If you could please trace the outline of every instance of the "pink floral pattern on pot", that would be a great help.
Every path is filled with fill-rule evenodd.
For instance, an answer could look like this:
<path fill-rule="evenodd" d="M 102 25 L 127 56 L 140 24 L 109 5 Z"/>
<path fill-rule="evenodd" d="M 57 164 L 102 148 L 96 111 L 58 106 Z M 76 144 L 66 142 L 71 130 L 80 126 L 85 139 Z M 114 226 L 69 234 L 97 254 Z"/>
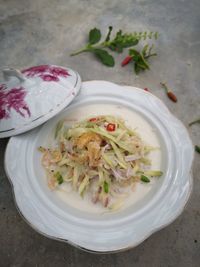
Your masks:
<path fill-rule="evenodd" d="M 2 119 L 6 119 L 10 118 L 10 110 L 13 109 L 22 116 L 25 117 L 26 115 L 30 117 L 31 114 L 29 109 L 24 99 L 27 93 L 23 87 L 13 88 L 7 90 L 7 88 L 5 84 L 1 84 L 0 87 L 0 120 Z"/>
<path fill-rule="evenodd" d="M 64 68 L 59 67 L 55 66 L 43 65 L 39 65 L 41 66 L 37 66 L 26 69 L 21 72 L 26 75 L 28 77 L 39 77 L 44 81 L 52 81 L 57 82 L 59 81 L 59 77 L 64 77 L 71 76 L 68 71 Z"/>

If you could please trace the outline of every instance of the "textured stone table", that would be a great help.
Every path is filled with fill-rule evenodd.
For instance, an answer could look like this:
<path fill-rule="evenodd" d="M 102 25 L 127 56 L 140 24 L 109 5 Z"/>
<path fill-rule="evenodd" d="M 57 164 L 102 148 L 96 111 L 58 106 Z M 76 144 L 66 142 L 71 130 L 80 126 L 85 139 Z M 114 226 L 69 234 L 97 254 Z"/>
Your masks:
<path fill-rule="evenodd" d="M 200 0 L 167 0 L 107 1 L 55 0 L 0 0 L 0 67 L 8 66 L 18 68 L 47 63 L 52 63 L 60 65 L 68 65 L 77 70 L 81 75 L 83 80 L 104 79 L 118 83 L 150 88 L 154 94 L 161 98 L 173 113 L 187 125 L 190 120 L 200 117 L 200 77 L 199 73 L 200 65 Z M 95 255 L 80 251 L 67 244 L 48 239 L 35 232 L 19 215 L 15 206 L 11 186 L 8 181 L 3 167 L 4 155 L 7 140 L 0 140 L 0 262 L 0 266 L 4 267 L 9 266 L 72 266 L 76 267 L 81 266 L 125 266 L 163 267 L 168 266 L 195 267 L 200 266 L 200 156 L 196 152 L 193 166 L 194 180 L 194 187 L 192 195 L 183 213 L 173 224 L 154 234 L 139 246 L 126 252 L 110 255 Z M 125 55 L 116 56 L 117 65 L 114 69 L 105 67 L 93 59 L 93 55 L 85 54 L 73 58 L 69 57 L 70 52 L 84 44 L 89 29 L 96 26 L 104 30 L 110 25 L 129 31 L 140 30 L 160 31 L 160 37 L 157 43 L 157 58 L 152 59 L 151 70 L 137 77 L 133 74 L 132 67 L 121 68 L 119 63 Z M 178 104 L 171 103 L 158 83 L 163 80 L 168 82 L 178 96 Z M 195 125 L 190 129 L 191 137 L 195 143 L 200 144 L 200 125 Z"/>

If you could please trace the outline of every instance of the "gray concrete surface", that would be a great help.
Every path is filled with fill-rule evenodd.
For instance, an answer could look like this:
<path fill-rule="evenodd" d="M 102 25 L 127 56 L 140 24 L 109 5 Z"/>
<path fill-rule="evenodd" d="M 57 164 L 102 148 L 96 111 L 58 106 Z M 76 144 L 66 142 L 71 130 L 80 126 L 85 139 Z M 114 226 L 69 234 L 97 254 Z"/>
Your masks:
<path fill-rule="evenodd" d="M 19 68 L 46 63 L 52 63 L 60 65 L 68 65 L 77 70 L 81 75 L 83 80 L 104 79 L 118 83 L 150 88 L 154 94 L 161 98 L 175 115 L 186 125 L 192 120 L 200 116 L 200 29 L 200 0 L 134 0 L 113 1 L 49 0 L 0 0 L 0 67 L 7 66 Z M 96 255 L 83 252 L 66 244 L 45 238 L 30 228 L 19 215 L 15 206 L 10 185 L 5 174 L 3 163 L 7 140 L 0 140 L 0 263 L 0 267 L 13 266 L 22 267 L 35 266 L 83 266 L 108 267 L 112 266 L 171 267 L 200 267 L 200 155 L 196 154 L 193 166 L 194 180 L 194 187 L 192 195 L 183 213 L 173 224 L 154 234 L 139 246 L 126 252 L 110 255 Z M 101 65 L 90 54 L 83 54 L 73 58 L 69 57 L 70 52 L 84 44 L 89 29 L 96 26 L 104 30 L 110 25 L 129 31 L 142 30 L 160 31 L 160 37 L 157 43 L 157 49 L 158 56 L 152 60 L 152 69 L 138 77 L 132 72 L 132 67 L 121 68 L 119 63 L 124 55 L 116 56 L 116 67 L 112 69 Z M 178 96 L 178 104 L 171 103 L 158 83 L 163 80 L 168 82 Z M 190 129 L 191 137 L 195 144 L 200 144 L 200 125 L 195 125 Z"/>

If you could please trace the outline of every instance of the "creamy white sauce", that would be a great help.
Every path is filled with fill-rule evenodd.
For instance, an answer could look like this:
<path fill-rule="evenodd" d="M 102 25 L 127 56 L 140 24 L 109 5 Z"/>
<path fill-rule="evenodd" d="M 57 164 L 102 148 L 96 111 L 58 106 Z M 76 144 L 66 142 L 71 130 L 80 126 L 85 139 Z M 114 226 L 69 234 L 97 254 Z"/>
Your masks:
<path fill-rule="evenodd" d="M 76 108 L 71 111 L 66 112 L 65 118 L 68 122 L 70 128 L 75 122 L 83 120 L 89 117 L 94 117 L 100 115 L 111 115 L 120 117 L 124 119 L 128 127 L 135 129 L 145 143 L 152 146 L 160 148 L 160 142 L 155 130 L 152 127 L 148 121 L 143 118 L 140 114 L 132 110 L 119 105 L 101 104 L 91 104 L 93 105 L 81 106 Z M 92 203 L 89 195 L 85 194 L 84 198 L 80 197 L 78 193 L 72 190 L 70 184 L 64 184 L 61 186 L 61 190 L 56 190 L 51 193 L 68 205 L 83 212 L 91 213 L 95 214 L 105 212 L 105 208 L 99 203 L 96 204 Z M 137 206 L 140 201 L 145 200 L 145 197 L 149 194 L 153 194 L 156 189 L 157 178 L 152 178 L 150 183 L 146 184 L 141 182 L 138 182 L 135 187 L 131 194 L 124 200 L 124 204 L 121 210 L 131 206 Z M 157 149 L 149 154 L 149 158 L 151 159 L 152 163 L 151 169 L 161 170 L 162 156 L 161 149 Z M 53 145 L 52 144 L 52 139 L 50 139 L 49 146 Z"/>

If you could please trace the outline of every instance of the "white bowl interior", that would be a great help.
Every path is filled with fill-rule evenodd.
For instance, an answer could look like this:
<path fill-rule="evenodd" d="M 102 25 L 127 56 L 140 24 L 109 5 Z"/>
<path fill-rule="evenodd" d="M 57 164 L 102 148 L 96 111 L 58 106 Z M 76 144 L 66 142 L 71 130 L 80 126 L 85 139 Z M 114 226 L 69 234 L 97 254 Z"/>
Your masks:
<path fill-rule="evenodd" d="M 70 214 L 80 218 L 84 218 L 87 220 L 105 220 L 121 218 L 142 210 L 154 200 L 157 196 L 164 183 L 166 171 L 169 163 L 166 142 L 165 144 L 165 139 L 157 125 L 145 111 L 134 105 L 128 106 L 118 102 L 108 100 L 110 101 L 97 101 L 96 103 L 87 101 L 77 106 L 76 104 L 67 109 L 42 127 L 39 132 L 32 145 L 33 150 L 34 152 L 31 159 L 33 168 L 31 173 L 37 178 L 30 181 L 35 189 L 37 194 L 38 190 L 41 190 L 43 195 L 57 208 L 68 214 Z M 52 191 L 48 188 L 45 171 L 41 165 L 41 153 L 36 149 L 40 146 L 51 146 L 54 142 L 54 133 L 57 122 L 61 119 L 65 118 L 70 126 L 74 124 L 77 121 L 82 120 L 88 117 L 100 115 L 109 115 L 107 114 L 122 117 L 126 122 L 127 126 L 135 128 L 145 142 L 148 144 L 160 148 L 150 153 L 150 157 L 152 161 L 152 169 L 162 170 L 164 174 L 161 178 L 152 178 L 150 184 L 138 183 L 136 186 L 132 194 L 125 200 L 124 205 L 118 212 L 106 212 L 104 208 L 97 204 L 95 205 L 87 198 L 87 194 L 83 199 L 75 192 L 70 192 L 68 193 L 55 190 L 56 191 Z"/>

